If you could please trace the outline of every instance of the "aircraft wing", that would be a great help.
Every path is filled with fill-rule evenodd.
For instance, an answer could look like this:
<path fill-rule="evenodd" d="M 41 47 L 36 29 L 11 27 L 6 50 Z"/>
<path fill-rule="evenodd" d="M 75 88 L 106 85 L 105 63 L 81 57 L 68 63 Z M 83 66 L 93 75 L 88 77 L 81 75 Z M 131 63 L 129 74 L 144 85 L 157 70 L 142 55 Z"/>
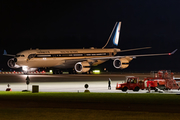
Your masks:
<path fill-rule="evenodd" d="M 152 47 L 145 47 L 141 48 L 137 48 L 124 50 L 118 51 L 121 52 L 125 52 L 138 50 L 146 49 L 150 49 Z"/>
<path fill-rule="evenodd" d="M 129 57 L 133 57 L 134 58 L 139 57 L 152 56 L 156 56 L 167 55 L 171 55 L 175 53 L 178 49 L 175 49 L 174 51 L 170 53 L 166 53 L 156 54 L 151 54 L 137 55 L 128 55 Z"/>
<path fill-rule="evenodd" d="M 137 55 L 133 55 L 119 56 L 107 57 L 93 58 L 89 58 L 92 59 L 96 59 L 100 60 L 107 59 L 114 59 L 128 57 L 134 58 L 139 57 L 152 56 L 156 56 L 167 55 L 171 55 L 175 53 L 178 49 L 175 49 L 174 51 L 170 53 L 166 53 L 154 54 L 149 54 Z"/>
<path fill-rule="evenodd" d="M 139 57 L 152 56 L 156 56 L 167 55 L 171 55 L 175 53 L 178 49 L 175 49 L 174 51 L 170 53 L 166 53 L 154 54 L 150 54 L 136 55 L 131 55 L 119 56 L 105 57 L 100 57 L 90 58 L 76 59 L 70 59 L 66 61 L 78 61 L 81 62 L 79 61 L 92 60 L 106 60 L 110 59 L 114 60 L 115 59 L 128 57 L 133 58 Z"/>

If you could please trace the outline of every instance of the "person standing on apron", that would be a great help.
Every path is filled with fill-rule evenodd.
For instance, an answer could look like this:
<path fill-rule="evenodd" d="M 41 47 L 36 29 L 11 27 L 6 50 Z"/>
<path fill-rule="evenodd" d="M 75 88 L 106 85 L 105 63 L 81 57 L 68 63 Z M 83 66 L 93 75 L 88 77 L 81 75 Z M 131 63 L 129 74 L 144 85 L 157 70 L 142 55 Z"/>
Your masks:
<path fill-rule="evenodd" d="M 108 84 L 108 89 L 111 90 L 111 79 L 109 77 Z"/>

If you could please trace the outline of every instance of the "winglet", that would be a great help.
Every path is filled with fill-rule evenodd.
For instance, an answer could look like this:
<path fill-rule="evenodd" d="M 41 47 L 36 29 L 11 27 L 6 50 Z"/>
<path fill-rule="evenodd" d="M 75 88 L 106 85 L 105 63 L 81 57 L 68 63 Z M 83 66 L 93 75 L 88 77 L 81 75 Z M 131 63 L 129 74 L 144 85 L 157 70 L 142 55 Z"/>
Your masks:
<path fill-rule="evenodd" d="M 175 53 L 178 49 L 176 49 L 172 52 L 168 54 L 171 55 Z"/>
<path fill-rule="evenodd" d="M 7 55 L 7 53 L 5 49 L 3 55 Z"/>

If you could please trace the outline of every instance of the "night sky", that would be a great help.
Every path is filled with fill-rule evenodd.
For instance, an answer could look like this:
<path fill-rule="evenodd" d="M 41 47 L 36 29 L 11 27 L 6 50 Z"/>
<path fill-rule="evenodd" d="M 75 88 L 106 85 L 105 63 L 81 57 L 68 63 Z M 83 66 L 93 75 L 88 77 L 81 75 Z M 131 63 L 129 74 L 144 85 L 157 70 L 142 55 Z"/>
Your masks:
<path fill-rule="evenodd" d="M 0 58 L 0 68 L 7 69 L 8 71 L 7 60 L 11 58 L 2 55 L 5 48 L 9 54 L 15 54 L 21 51 L 32 48 L 46 49 L 52 49 L 85 48 L 95 47 L 98 48 L 102 48 L 105 44 L 114 26 L 116 21 L 122 21 L 120 40 L 118 48 L 122 49 L 127 49 L 150 46 L 152 49 L 136 51 L 132 52 L 120 53 L 117 55 L 128 55 L 137 54 L 156 53 L 171 52 L 177 48 L 179 49 L 173 56 L 143 57 L 132 60 L 129 67 L 123 70 L 116 70 L 112 65 L 112 60 L 111 60 L 95 68 L 103 69 L 105 66 L 111 71 L 149 71 L 153 70 L 166 69 L 180 72 L 180 1 L 178 0 L 100 0 L 96 1 L 90 0 L 59 1 L 51 0 L 41 0 L 43 1 L 35 0 L 31 1 L 23 0 L 22 1 L 16 0 L 12 1 L 6 0 L 1 0 L 1 34 L 0 49 L 1 53 Z"/>

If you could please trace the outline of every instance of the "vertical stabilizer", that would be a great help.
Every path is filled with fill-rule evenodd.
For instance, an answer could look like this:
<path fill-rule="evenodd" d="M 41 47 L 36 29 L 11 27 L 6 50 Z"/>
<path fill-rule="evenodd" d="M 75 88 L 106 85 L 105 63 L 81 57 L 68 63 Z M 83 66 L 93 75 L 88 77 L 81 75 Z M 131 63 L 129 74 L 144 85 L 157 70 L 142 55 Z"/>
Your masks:
<path fill-rule="evenodd" d="M 101 49 L 104 49 L 105 47 L 110 48 L 114 48 L 118 46 L 120 32 L 121 24 L 121 22 L 116 22 L 115 26 L 114 27 L 108 40 L 104 47 Z"/>

